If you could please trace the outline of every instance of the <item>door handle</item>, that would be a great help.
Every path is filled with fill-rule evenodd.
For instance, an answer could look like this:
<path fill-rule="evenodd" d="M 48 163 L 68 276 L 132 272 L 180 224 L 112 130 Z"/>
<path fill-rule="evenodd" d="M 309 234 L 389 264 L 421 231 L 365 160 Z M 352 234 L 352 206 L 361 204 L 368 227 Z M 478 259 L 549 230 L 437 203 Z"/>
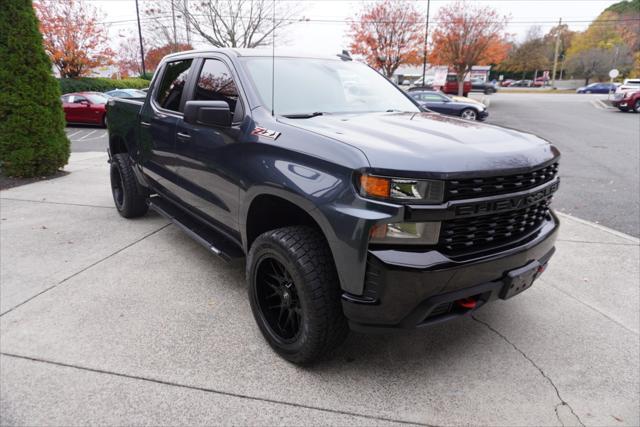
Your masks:
<path fill-rule="evenodd" d="M 185 141 L 190 139 L 192 137 L 189 134 L 181 132 L 178 132 L 177 134 L 177 138 Z"/>
<path fill-rule="evenodd" d="M 140 125 L 144 126 L 145 127 L 150 127 L 151 125 L 151 123 L 143 121 L 140 121 Z"/>

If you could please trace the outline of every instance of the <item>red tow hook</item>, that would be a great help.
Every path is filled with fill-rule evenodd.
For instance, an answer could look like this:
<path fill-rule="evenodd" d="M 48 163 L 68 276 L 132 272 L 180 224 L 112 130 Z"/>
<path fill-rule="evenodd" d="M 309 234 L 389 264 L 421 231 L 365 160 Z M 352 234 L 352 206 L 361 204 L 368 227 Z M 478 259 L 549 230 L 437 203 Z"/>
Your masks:
<path fill-rule="evenodd" d="M 477 306 L 477 301 L 474 299 L 470 297 L 471 298 L 466 298 L 458 300 L 455 301 L 456 304 L 461 307 L 467 309 L 473 309 Z"/>

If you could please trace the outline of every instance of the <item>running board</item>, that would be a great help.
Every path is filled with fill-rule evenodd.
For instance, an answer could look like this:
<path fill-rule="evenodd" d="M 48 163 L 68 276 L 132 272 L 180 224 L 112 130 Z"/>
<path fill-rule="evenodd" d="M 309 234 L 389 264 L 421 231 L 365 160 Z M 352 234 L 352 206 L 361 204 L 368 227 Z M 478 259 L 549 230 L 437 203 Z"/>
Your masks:
<path fill-rule="evenodd" d="M 172 203 L 157 196 L 150 198 L 149 207 L 171 221 L 188 235 L 216 255 L 227 261 L 243 258 L 244 254 L 240 247 L 224 235 L 211 227 L 195 219 L 183 210 Z"/>

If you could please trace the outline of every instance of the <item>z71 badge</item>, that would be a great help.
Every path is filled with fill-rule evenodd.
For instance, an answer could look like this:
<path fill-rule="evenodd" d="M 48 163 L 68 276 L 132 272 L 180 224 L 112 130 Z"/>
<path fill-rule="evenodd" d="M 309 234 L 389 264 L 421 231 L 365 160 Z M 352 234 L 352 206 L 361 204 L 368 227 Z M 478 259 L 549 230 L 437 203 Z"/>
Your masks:
<path fill-rule="evenodd" d="M 267 129 L 260 127 L 256 127 L 251 133 L 252 135 L 261 136 L 275 140 L 279 137 L 281 133 L 276 131 Z"/>

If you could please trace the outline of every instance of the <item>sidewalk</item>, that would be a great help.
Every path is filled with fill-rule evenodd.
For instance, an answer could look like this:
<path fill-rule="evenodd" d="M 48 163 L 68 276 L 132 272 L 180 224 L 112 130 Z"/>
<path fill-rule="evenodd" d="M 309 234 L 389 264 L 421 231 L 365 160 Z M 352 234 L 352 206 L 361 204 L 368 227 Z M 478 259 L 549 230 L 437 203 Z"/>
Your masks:
<path fill-rule="evenodd" d="M 556 255 L 547 271 L 531 289 L 509 301 L 487 305 L 472 317 L 429 328 L 392 335 L 352 335 L 332 360 L 304 370 L 278 358 L 260 336 L 248 306 L 243 264 L 225 264 L 155 213 L 134 221 L 119 218 L 111 199 L 105 153 L 72 154 L 69 175 L 0 192 L 0 425 L 162 424 L 359 425 L 419 424 L 424 425 L 639 425 L 639 311 L 640 248 L 638 240 L 564 215 Z"/>

